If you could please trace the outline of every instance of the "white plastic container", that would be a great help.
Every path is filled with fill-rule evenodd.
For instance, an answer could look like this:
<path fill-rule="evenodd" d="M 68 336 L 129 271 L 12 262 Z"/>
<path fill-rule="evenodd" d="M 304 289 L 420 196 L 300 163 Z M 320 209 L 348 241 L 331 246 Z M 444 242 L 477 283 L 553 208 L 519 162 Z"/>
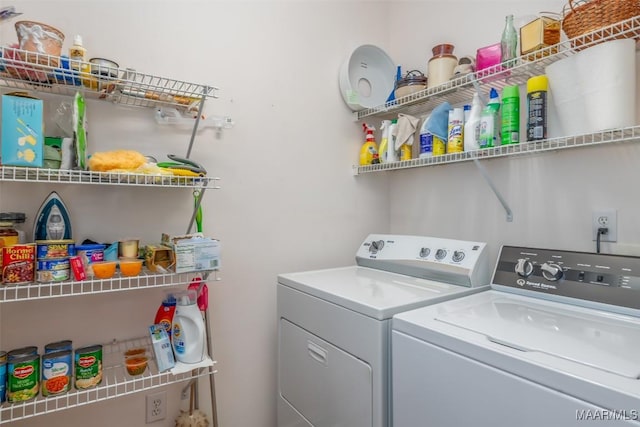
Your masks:
<path fill-rule="evenodd" d="M 478 93 L 474 93 L 472 104 L 468 120 L 465 121 L 464 130 L 464 150 L 465 152 L 477 150 L 480 148 L 479 142 L 480 126 L 480 122 L 483 106 Z"/>
<path fill-rule="evenodd" d="M 176 360 L 183 363 L 192 364 L 198 363 L 202 361 L 207 357 L 206 344 L 206 333 L 203 318 L 197 304 L 197 294 L 195 290 L 190 290 L 173 295 L 176 297 L 176 310 L 174 314 L 172 328 L 172 345 Z"/>

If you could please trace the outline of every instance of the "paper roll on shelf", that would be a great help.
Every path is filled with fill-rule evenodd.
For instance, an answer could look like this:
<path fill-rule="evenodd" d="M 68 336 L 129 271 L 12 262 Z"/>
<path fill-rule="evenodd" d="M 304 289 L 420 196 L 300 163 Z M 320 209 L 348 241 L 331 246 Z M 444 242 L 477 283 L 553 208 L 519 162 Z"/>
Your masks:
<path fill-rule="evenodd" d="M 600 44 L 549 65 L 545 70 L 548 78 L 553 101 L 562 129 L 564 136 L 596 132 L 609 129 L 636 125 L 636 66 L 635 43 L 634 39 L 623 39 Z"/>

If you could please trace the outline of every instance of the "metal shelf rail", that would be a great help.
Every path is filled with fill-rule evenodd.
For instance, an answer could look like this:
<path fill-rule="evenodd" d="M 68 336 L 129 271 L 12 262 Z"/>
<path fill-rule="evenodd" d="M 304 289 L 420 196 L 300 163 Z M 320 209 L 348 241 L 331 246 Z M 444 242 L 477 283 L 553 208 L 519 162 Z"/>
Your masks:
<path fill-rule="evenodd" d="M 213 367 L 203 368 L 176 375 L 169 372 L 159 372 L 154 357 L 149 357 L 148 367 L 143 374 L 135 376 L 129 375 L 124 364 L 124 351 L 133 348 L 144 347 L 152 355 L 150 338 L 145 337 L 121 341 L 115 341 L 103 346 L 103 377 L 102 384 L 87 390 L 78 390 L 74 389 L 64 394 L 45 397 L 39 396 L 27 402 L 7 403 L 0 405 L 0 424 L 24 419 L 94 403 L 164 386 L 170 384 L 187 381 L 196 378 L 215 374 L 215 361 Z"/>

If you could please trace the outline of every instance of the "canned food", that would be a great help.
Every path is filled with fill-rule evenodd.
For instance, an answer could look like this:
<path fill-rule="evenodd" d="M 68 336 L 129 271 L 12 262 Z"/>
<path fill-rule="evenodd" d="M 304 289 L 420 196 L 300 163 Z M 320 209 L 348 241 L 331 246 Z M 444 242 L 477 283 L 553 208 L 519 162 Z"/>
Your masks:
<path fill-rule="evenodd" d="M 6 391 L 7 401 L 12 403 L 28 401 L 36 397 L 39 390 L 40 366 L 40 357 L 37 355 L 26 355 L 10 360 L 7 364 L 7 389 Z"/>
<path fill-rule="evenodd" d="M 37 261 L 37 268 L 36 277 L 38 282 L 50 282 L 54 281 L 56 282 L 68 280 L 70 276 L 70 263 L 68 258 L 59 258 L 57 259 L 46 259 Z"/>
<path fill-rule="evenodd" d="M 44 354 L 49 353 L 61 351 L 71 351 L 73 350 L 72 345 L 72 341 L 70 340 L 63 340 L 56 342 L 47 344 L 44 348 Z"/>
<path fill-rule="evenodd" d="M 93 346 L 76 349 L 75 354 L 75 386 L 77 390 L 88 389 L 94 387 L 101 383 L 103 374 L 102 361 L 102 346 L 100 345 Z"/>
<path fill-rule="evenodd" d="M 76 247 L 76 252 L 82 261 L 86 276 L 87 277 L 93 277 L 93 271 L 91 267 L 92 262 L 104 261 L 104 250 L 106 247 L 106 245 L 98 244 L 88 244 L 86 245 L 81 245 Z"/>
<path fill-rule="evenodd" d="M 6 362 L 8 359 L 7 352 L 5 351 L 0 351 L 0 362 Z"/>
<path fill-rule="evenodd" d="M 36 355 L 38 354 L 38 350 L 36 346 L 28 346 L 12 350 L 7 353 L 7 361 L 11 361 L 24 356 Z"/>
<path fill-rule="evenodd" d="M 44 259 L 67 258 L 76 254 L 75 244 L 74 240 L 66 239 L 64 240 L 36 240 L 36 255 L 38 260 Z"/>
<path fill-rule="evenodd" d="M 2 248 L 2 267 L 3 265 L 2 279 L 4 284 L 17 284 L 34 282 L 35 278 L 35 244 L 27 244 L 23 245 L 19 245 L 7 246 Z"/>
<path fill-rule="evenodd" d="M 7 361 L 5 360 L 1 360 L 0 363 L 0 404 L 4 402 L 6 399 L 6 394 L 7 372 Z"/>
<path fill-rule="evenodd" d="M 70 390 L 70 386 L 73 360 L 71 350 L 64 350 L 48 353 L 42 355 L 42 395 L 47 396 L 64 393 Z"/>

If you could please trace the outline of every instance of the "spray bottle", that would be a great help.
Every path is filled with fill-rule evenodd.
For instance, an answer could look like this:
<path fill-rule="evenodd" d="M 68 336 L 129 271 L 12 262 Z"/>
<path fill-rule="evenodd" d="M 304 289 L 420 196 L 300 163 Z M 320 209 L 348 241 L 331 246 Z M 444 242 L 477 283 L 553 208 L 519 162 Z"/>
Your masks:
<path fill-rule="evenodd" d="M 175 355 L 176 360 L 185 363 L 192 364 L 201 362 L 207 357 L 206 344 L 206 331 L 202 315 L 197 304 L 197 292 L 193 289 L 175 294 L 176 300 L 176 310 L 173 318 L 172 345 Z"/>
<path fill-rule="evenodd" d="M 497 91 L 495 88 L 491 88 L 490 93 L 490 99 L 488 104 L 482 111 L 480 122 L 479 142 L 480 148 L 488 148 L 501 145 L 501 139 L 499 134 L 500 128 L 499 116 L 500 102 L 499 96 Z"/>
<path fill-rule="evenodd" d="M 362 166 L 370 165 L 374 163 L 374 160 L 377 164 L 379 162 L 378 147 L 373 134 L 375 128 L 363 122 L 363 129 L 366 134 L 366 138 L 365 142 L 362 146 L 360 152 L 360 159 L 359 164 Z"/>
<path fill-rule="evenodd" d="M 474 93 L 469 117 L 465 122 L 464 127 L 464 150 L 465 152 L 477 150 L 480 148 L 479 142 L 480 126 L 481 114 L 483 109 L 483 105 L 477 92 Z"/>
<path fill-rule="evenodd" d="M 380 163 L 385 163 L 389 162 L 388 157 L 388 151 L 389 143 L 388 145 L 390 127 L 391 121 L 389 120 L 383 120 L 380 127 L 381 133 L 381 141 L 379 147 L 380 154 L 379 155 Z"/>

